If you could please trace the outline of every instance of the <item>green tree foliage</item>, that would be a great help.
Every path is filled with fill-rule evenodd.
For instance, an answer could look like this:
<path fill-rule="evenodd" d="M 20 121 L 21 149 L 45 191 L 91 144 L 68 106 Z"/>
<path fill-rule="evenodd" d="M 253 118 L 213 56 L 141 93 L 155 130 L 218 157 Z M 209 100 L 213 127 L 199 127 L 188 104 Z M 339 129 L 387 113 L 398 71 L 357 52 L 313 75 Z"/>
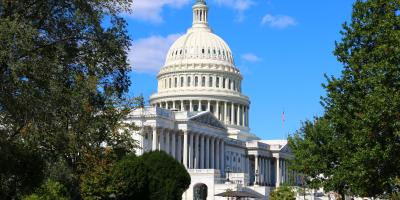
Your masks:
<path fill-rule="evenodd" d="M 190 176 L 182 164 L 178 162 L 173 158 L 164 152 L 157 151 L 146 153 L 139 157 L 132 155 L 128 155 L 116 163 L 109 163 L 105 162 L 101 163 L 89 173 L 82 178 L 81 188 L 83 199 L 91 200 L 102 199 L 106 199 L 114 195 L 116 199 L 127 200 L 131 199 L 152 200 L 181 200 L 183 192 L 187 190 L 190 184 Z"/>
<path fill-rule="evenodd" d="M 270 195 L 269 200 L 295 200 L 295 194 L 291 187 L 289 187 L 284 185 L 279 187 L 270 193 Z"/>
<path fill-rule="evenodd" d="M 30 1 L 16 0 L 0 0 L 0 135 L 5 136 L 0 149 L 8 148 L 4 145 L 20 144 L 32 152 L 38 152 L 45 160 L 47 165 L 45 169 L 51 169 L 54 163 L 61 163 L 71 171 L 73 180 L 78 181 L 80 176 L 85 170 L 85 156 L 99 154 L 103 151 L 102 147 L 106 144 L 122 155 L 127 152 L 131 152 L 136 144 L 127 132 L 131 127 L 123 124 L 123 119 L 133 106 L 133 102 L 127 100 L 126 95 L 130 82 L 128 75 L 130 68 L 127 61 L 127 51 L 130 45 L 130 39 L 127 33 L 125 20 L 118 15 L 130 7 L 131 0 L 34 0 Z M 23 159 L 17 154 L 2 158 L 13 159 Z M 1 173 L 1 176 L 9 177 L 14 174 Z M 9 159 L 0 164 L 13 163 Z M 17 186 L 24 189 L 24 183 Z M 80 184 L 69 184 L 75 186 Z"/>
<path fill-rule="evenodd" d="M 32 151 L 24 146 L 23 145 L 5 140 L 4 136 L 0 135 L 0 199 L 10 199 L 14 197 L 20 197 L 20 194 L 25 194 L 30 192 L 40 184 L 43 178 L 43 171 L 44 163 L 42 157 L 36 152 Z"/>
<path fill-rule="evenodd" d="M 69 200 L 70 198 L 68 194 L 67 189 L 60 183 L 55 181 L 49 180 L 43 183 L 43 184 L 40 188 L 39 187 L 35 193 L 30 195 L 23 198 L 23 200 L 56 200 L 54 199 L 61 200 Z"/>
<path fill-rule="evenodd" d="M 335 190 L 342 194 L 353 194 L 359 196 L 375 197 L 393 192 L 395 178 L 399 176 L 400 170 L 400 59 L 400 18 L 399 14 L 400 0 L 357 0 L 354 5 L 352 19 L 350 24 L 344 23 L 342 33 L 343 39 L 336 44 L 335 54 L 344 67 L 342 74 L 339 78 L 329 77 L 326 85 L 327 95 L 323 100 L 325 111 L 324 117 L 313 122 L 306 122 L 302 130 L 291 139 L 291 146 L 297 157 L 297 162 L 305 173 L 309 173 L 311 180 L 320 181 L 325 188 Z M 317 176 L 324 174 L 323 178 Z"/>
<path fill-rule="evenodd" d="M 146 153 L 141 156 L 145 165 L 149 172 L 148 180 L 149 186 L 150 200 L 179 200 L 182 198 L 182 194 L 187 190 L 189 186 L 191 181 L 190 176 L 183 165 L 164 152 L 162 151 L 156 151 L 154 152 Z"/>

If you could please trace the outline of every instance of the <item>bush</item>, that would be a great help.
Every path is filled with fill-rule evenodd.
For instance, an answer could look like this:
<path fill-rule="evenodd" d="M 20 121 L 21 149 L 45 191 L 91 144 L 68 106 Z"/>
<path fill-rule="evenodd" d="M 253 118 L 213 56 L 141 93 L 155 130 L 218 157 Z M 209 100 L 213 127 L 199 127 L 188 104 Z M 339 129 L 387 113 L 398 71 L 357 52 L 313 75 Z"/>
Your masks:
<path fill-rule="evenodd" d="M 55 181 L 49 180 L 47 180 L 41 187 L 37 189 L 35 193 L 30 195 L 23 198 L 23 200 L 56 200 L 54 199 L 61 200 L 66 200 L 70 199 L 66 188 L 60 183 Z"/>
<path fill-rule="evenodd" d="M 284 185 L 279 187 L 270 194 L 270 200 L 295 200 L 295 194 L 290 187 Z"/>

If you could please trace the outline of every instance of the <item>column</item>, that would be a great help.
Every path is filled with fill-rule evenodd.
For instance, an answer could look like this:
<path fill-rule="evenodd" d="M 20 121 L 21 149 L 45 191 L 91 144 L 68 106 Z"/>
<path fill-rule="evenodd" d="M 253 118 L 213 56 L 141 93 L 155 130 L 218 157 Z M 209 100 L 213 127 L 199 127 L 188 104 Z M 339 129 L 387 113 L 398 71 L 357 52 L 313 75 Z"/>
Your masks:
<path fill-rule="evenodd" d="M 217 119 L 220 120 L 221 120 L 220 114 L 218 113 L 220 113 L 219 106 L 219 101 L 216 101 L 216 104 L 215 113 L 214 113 Z"/>
<path fill-rule="evenodd" d="M 227 119 L 228 119 L 227 108 L 228 110 L 227 106 L 227 102 L 225 100 L 224 105 L 224 118 L 223 116 L 225 124 L 228 124 Z"/>
<path fill-rule="evenodd" d="M 170 150 L 170 139 L 169 134 L 170 136 L 170 130 L 166 130 L 165 133 L 166 142 L 165 143 L 165 149 L 166 153 L 171 155 Z"/>
<path fill-rule="evenodd" d="M 205 164 L 205 168 L 208 169 L 210 168 L 210 141 L 208 136 L 206 136 L 205 139 L 206 144 L 206 148 L 205 151 L 206 149 Z"/>
<path fill-rule="evenodd" d="M 204 145 L 205 147 L 204 143 L 205 135 L 201 135 L 200 146 L 201 146 L 200 149 L 201 147 L 200 158 L 200 168 L 203 169 L 205 168 L 205 161 L 204 156 L 205 152 Z"/>
<path fill-rule="evenodd" d="M 231 119 L 230 117 L 231 123 L 229 124 L 234 125 L 234 111 L 235 113 L 234 109 L 234 105 L 235 104 L 231 103 Z"/>
<path fill-rule="evenodd" d="M 214 166 L 214 153 L 215 155 L 214 146 L 215 140 L 212 136 L 210 139 L 211 149 L 210 158 L 211 156 L 210 162 L 211 160 L 210 164 L 210 168 L 212 169 L 216 168 Z"/>
<path fill-rule="evenodd" d="M 211 104 L 210 100 L 208 100 L 207 111 L 209 111 L 210 113 L 211 109 Z"/>
<path fill-rule="evenodd" d="M 181 100 L 180 109 L 180 111 L 184 111 L 184 102 L 185 101 Z"/>
<path fill-rule="evenodd" d="M 216 148 L 215 157 L 216 155 L 215 163 L 215 167 L 216 169 L 220 169 L 220 138 L 216 138 Z"/>
<path fill-rule="evenodd" d="M 264 158 L 264 184 L 267 185 L 268 185 L 268 161 L 267 163 L 268 159 L 269 158 Z"/>
<path fill-rule="evenodd" d="M 264 183 L 264 160 L 261 156 L 259 159 L 260 165 L 259 173 L 260 177 L 260 185 L 263 185 Z"/>
<path fill-rule="evenodd" d="M 246 120 L 247 122 L 246 123 L 249 128 L 249 117 L 250 107 L 247 107 L 246 112 L 247 110 L 246 115 L 247 115 Z"/>
<path fill-rule="evenodd" d="M 276 157 L 276 180 L 275 187 L 279 187 L 280 185 L 281 180 L 280 165 L 280 161 L 279 157 Z"/>
<path fill-rule="evenodd" d="M 259 178 L 260 174 L 259 169 L 259 160 L 258 155 L 255 155 L 255 174 L 257 174 L 257 176 L 255 178 L 255 185 L 259 185 Z"/>
<path fill-rule="evenodd" d="M 163 150 L 165 151 L 164 143 L 165 143 L 164 139 L 164 135 L 165 129 L 160 129 L 159 139 L 159 143 L 158 146 L 159 144 L 159 149 L 160 151 Z"/>
<path fill-rule="evenodd" d="M 152 135 L 152 151 L 158 150 L 157 149 L 157 131 L 156 127 L 152 127 L 153 132 Z"/>
<path fill-rule="evenodd" d="M 176 133 L 178 142 L 177 149 L 177 160 L 181 163 L 183 163 L 182 158 L 182 150 L 183 152 L 182 148 L 183 150 L 182 145 L 182 137 L 180 133 L 181 132 L 178 132 Z M 186 164 L 185 165 L 186 167 Z"/>
<path fill-rule="evenodd" d="M 239 126 L 240 126 L 240 106 L 238 103 L 237 110 L 237 114 L 236 119 L 237 117 L 236 121 L 236 125 Z"/>
<path fill-rule="evenodd" d="M 220 154 L 221 154 L 220 159 L 221 165 L 220 163 L 221 175 L 225 174 L 224 173 L 225 167 L 225 146 L 224 139 L 221 139 L 221 149 Z"/>
<path fill-rule="evenodd" d="M 284 184 L 286 181 L 286 164 L 284 159 L 281 159 L 282 165 L 281 170 L 282 168 L 282 183 Z"/>
<path fill-rule="evenodd" d="M 170 134 L 172 143 L 171 146 L 171 154 L 173 158 L 176 158 L 176 133 L 173 131 L 171 131 Z"/>
<path fill-rule="evenodd" d="M 193 102 L 194 101 L 190 100 L 190 108 L 189 108 L 192 113 L 193 111 Z"/>
<path fill-rule="evenodd" d="M 200 156 L 199 149 L 199 135 L 200 134 L 196 133 L 195 138 L 194 151 L 195 149 L 195 169 L 199 169 Z"/>
<path fill-rule="evenodd" d="M 192 169 L 193 169 L 194 166 L 193 163 L 194 165 L 193 160 L 193 156 L 194 158 L 193 152 L 194 148 L 193 133 L 190 133 L 189 136 L 189 168 Z"/>
<path fill-rule="evenodd" d="M 245 111 L 246 113 L 245 108 L 247 107 L 243 106 L 242 107 L 242 112 L 241 117 L 242 115 L 242 126 L 246 126 L 245 121 L 245 117 L 246 119 L 245 115 Z"/>
<path fill-rule="evenodd" d="M 186 168 L 189 168 L 188 161 L 188 131 L 186 130 L 184 130 L 184 137 L 183 152 L 183 163 Z"/>
<path fill-rule="evenodd" d="M 201 100 L 199 100 L 198 103 L 198 110 L 196 111 L 202 111 L 202 107 Z"/>

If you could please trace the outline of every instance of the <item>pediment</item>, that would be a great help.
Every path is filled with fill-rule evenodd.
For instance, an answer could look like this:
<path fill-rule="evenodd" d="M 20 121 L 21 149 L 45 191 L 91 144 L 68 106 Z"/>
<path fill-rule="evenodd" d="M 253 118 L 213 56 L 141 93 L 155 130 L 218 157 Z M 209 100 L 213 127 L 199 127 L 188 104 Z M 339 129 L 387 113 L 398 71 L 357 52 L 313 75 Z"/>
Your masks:
<path fill-rule="evenodd" d="M 196 115 L 189 118 L 189 121 L 191 121 L 203 124 L 214 127 L 222 129 L 226 129 L 226 128 L 212 113 L 208 112 L 201 112 Z"/>
<path fill-rule="evenodd" d="M 285 145 L 285 146 L 281 148 L 280 152 L 285 153 L 291 153 L 292 152 L 288 144 Z"/>

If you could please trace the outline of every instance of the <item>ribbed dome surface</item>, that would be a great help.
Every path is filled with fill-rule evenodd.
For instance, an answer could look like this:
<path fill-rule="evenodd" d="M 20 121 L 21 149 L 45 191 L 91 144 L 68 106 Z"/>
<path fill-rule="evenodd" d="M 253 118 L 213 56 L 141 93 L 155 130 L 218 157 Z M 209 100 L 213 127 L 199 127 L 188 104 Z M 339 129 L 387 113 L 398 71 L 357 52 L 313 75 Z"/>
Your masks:
<path fill-rule="evenodd" d="M 191 60 L 193 63 L 193 60 L 198 60 L 199 62 L 203 62 L 206 60 L 210 60 L 210 62 L 220 61 L 225 62 L 230 65 L 234 65 L 232 54 L 230 49 L 226 42 L 218 36 L 213 33 L 208 29 L 202 29 L 190 29 L 186 34 L 182 36 L 173 44 L 169 50 L 166 61 L 165 66 L 181 61 Z"/>

